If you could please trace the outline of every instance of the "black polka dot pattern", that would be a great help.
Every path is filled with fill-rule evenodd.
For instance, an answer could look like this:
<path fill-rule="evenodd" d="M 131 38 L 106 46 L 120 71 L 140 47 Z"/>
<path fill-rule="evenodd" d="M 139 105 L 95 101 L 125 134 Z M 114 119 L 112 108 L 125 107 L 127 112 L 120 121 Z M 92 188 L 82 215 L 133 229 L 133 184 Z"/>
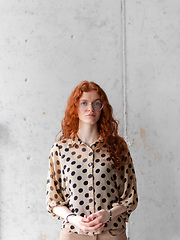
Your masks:
<path fill-rule="evenodd" d="M 95 211 L 96 212 L 102 209 L 110 209 L 114 206 L 118 205 L 122 205 L 126 207 L 127 211 L 118 216 L 113 218 L 111 222 L 107 222 L 100 232 L 117 228 L 125 228 L 125 221 L 128 221 L 129 216 L 136 208 L 138 201 L 136 181 L 135 171 L 131 157 L 129 152 L 125 157 L 126 163 L 121 166 L 119 170 L 113 169 L 111 165 L 112 163 L 106 146 L 101 138 L 89 147 L 77 138 L 57 142 L 52 147 L 49 157 L 49 170 L 47 182 L 47 211 L 59 220 L 61 218 L 53 212 L 53 206 L 64 205 L 68 206 L 71 212 L 83 217 L 84 215 L 88 216 Z M 72 224 L 68 223 L 64 220 L 61 228 L 67 228 L 71 231 L 78 234 L 84 234 L 82 231 Z M 88 235 L 92 235 L 92 233 L 88 233 Z"/>

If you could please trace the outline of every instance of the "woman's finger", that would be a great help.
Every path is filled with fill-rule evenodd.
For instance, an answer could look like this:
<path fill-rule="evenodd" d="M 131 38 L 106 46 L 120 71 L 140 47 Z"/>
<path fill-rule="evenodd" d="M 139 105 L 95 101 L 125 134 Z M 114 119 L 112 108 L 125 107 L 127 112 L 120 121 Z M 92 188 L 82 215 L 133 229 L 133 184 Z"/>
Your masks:
<path fill-rule="evenodd" d="M 98 224 L 102 224 L 102 223 L 99 218 L 95 218 L 95 219 L 91 221 L 89 219 L 89 222 L 82 222 L 83 225 L 87 227 L 92 227 L 97 225 Z"/>
<path fill-rule="evenodd" d="M 104 227 L 105 224 L 101 223 L 102 224 L 99 224 L 98 228 L 95 229 L 95 232 L 99 231 L 102 227 Z"/>
<path fill-rule="evenodd" d="M 86 227 L 88 226 L 84 227 L 83 226 L 83 231 L 86 232 L 96 232 L 104 226 L 104 224 L 100 223 L 92 227 Z"/>
<path fill-rule="evenodd" d="M 92 221 L 93 220 L 100 215 L 98 213 L 94 213 L 90 215 L 89 214 L 88 219 Z"/>
<path fill-rule="evenodd" d="M 81 222 L 84 223 L 88 223 L 90 220 L 89 219 L 84 217 L 84 218 L 81 219 Z"/>

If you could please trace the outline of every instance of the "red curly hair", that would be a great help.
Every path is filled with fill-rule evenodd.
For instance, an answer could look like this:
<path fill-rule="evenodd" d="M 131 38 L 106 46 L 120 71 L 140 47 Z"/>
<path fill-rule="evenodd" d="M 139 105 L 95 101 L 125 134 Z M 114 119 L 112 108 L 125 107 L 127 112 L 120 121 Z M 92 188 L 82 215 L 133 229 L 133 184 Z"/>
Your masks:
<path fill-rule="evenodd" d="M 78 116 L 77 107 L 79 100 L 84 92 L 88 92 L 94 90 L 98 93 L 103 104 L 103 108 L 101 112 L 100 118 L 97 123 L 98 125 L 98 131 L 100 135 L 103 139 L 104 144 L 107 146 L 108 151 L 110 154 L 110 159 L 112 159 L 114 163 L 112 167 L 118 169 L 122 166 L 122 162 L 126 162 L 129 153 L 126 142 L 118 134 L 118 122 L 113 117 L 113 110 L 111 105 L 110 105 L 106 94 L 101 87 L 97 84 L 93 82 L 83 81 L 74 89 L 69 98 L 67 103 L 67 107 L 65 112 L 65 116 L 61 123 L 61 129 L 62 135 L 59 140 L 71 138 L 75 137 L 78 131 L 79 125 L 79 120 Z"/>

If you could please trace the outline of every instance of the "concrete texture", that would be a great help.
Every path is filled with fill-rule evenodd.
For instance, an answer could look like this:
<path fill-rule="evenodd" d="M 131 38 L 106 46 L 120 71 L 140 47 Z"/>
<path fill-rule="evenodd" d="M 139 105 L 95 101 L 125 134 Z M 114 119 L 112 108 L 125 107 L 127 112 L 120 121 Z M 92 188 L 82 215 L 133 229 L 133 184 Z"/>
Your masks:
<path fill-rule="evenodd" d="M 0 100 L 0 216 L 0 239 L 5 240 L 51 240 L 59 238 L 60 222 L 54 219 L 46 212 L 45 197 L 46 179 L 48 167 L 48 154 L 58 132 L 68 96 L 76 85 L 85 79 L 96 82 L 101 85 L 106 92 L 113 107 L 115 116 L 121 122 L 120 129 L 121 134 L 123 121 L 122 54 L 121 1 L 98 0 L 88 1 L 73 0 L 61 1 L 42 1 L 0 0 L 0 7 Z M 179 61 L 180 51 L 179 46 L 180 5 L 179 1 L 162 0 L 132 1 L 126 1 L 127 104 L 128 136 L 134 141 L 130 149 L 133 157 L 137 175 L 139 195 L 139 206 L 130 218 L 129 233 L 131 240 L 176 240 L 180 239 L 180 220 L 178 215 L 180 200 L 178 184 L 180 180 L 179 149 L 178 145 L 180 138 L 179 124 L 180 120 L 179 93 Z"/>
<path fill-rule="evenodd" d="M 180 219 L 179 215 L 180 209 L 180 190 L 179 186 L 180 178 L 179 146 L 180 138 L 180 130 L 179 126 L 180 118 L 180 98 L 179 94 L 180 86 L 179 78 L 180 74 L 180 70 L 179 66 L 180 60 L 180 2 L 167 0 L 161 1 L 127 1 L 126 8 L 127 58 L 128 120 L 128 135 L 134 139 L 132 150 L 132 154 L 135 161 L 138 181 L 139 203 L 139 207 L 132 216 L 130 224 L 130 239 L 157 240 L 180 239 Z"/>

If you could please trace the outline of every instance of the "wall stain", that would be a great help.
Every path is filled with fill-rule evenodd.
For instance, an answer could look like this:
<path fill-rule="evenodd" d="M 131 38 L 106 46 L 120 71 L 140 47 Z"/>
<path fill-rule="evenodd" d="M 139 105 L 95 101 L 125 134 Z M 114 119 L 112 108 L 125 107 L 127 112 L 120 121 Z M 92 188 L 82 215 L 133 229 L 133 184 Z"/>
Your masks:
<path fill-rule="evenodd" d="M 47 236 L 46 235 L 41 233 L 39 239 L 40 240 L 47 240 Z"/>
<path fill-rule="evenodd" d="M 138 149 L 139 149 L 140 145 L 138 142 L 138 140 L 137 142 L 134 138 L 133 145 L 134 146 Z"/>
<path fill-rule="evenodd" d="M 154 152 L 154 160 L 157 162 L 162 159 L 162 155 L 158 152 Z"/>
<path fill-rule="evenodd" d="M 144 145 L 145 148 L 146 146 L 146 136 L 145 129 L 144 128 L 140 128 L 140 135 Z"/>

